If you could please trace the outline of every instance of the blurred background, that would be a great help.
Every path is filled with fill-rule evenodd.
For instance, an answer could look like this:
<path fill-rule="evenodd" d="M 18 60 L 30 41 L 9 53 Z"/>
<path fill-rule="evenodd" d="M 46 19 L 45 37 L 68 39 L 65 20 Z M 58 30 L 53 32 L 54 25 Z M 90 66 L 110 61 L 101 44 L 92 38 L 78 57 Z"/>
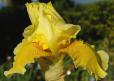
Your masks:
<path fill-rule="evenodd" d="M 108 72 L 108 76 L 105 78 L 98 81 L 114 81 L 114 0 L 51 0 L 53 4 L 56 9 L 61 15 L 65 20 L 68 23 L 78 24 L 80 25 L 82 29 L 80 33 L 78 34 L 77 39 L 81 39 L 91 44 L 95 45 L 97 49 L 102 49 L 109 53 L 110 58 L 109 67 L 107 71 Z M 49 0 L 0 0 L 0 81 L 44 81 L 44 78 L 42 73 L 40 69 L 37 68 L 39 67 L 37 63 L 30 65 L 26 67 L 28 69 L 24 76 L 16 74 L 10 78 L 6 78 L 3 74 L 4 70 L 5 70 L 12 66 L 13 56 L 13 50 L 18 43 L 22 40 L 22 33 L 24 30 L 24 28 L 31 24 L 31 23 L 28 16 L 25 5 L 23 5 L 27 2 L 33 2 L 37 1 L 44 2 L 49 2 Z M 80 69 L 78 69 L 71 72 L 71 75 L 66 75 L 66 77 L 67 81 L 95 81 L 95 79 L 87 73 L 87 72 Z"/>

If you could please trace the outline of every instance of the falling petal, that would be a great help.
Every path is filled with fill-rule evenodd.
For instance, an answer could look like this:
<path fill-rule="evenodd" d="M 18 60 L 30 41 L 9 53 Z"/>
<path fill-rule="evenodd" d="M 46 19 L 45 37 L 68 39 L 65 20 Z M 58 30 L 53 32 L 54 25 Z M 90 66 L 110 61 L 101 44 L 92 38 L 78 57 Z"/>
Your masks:
<path fill-rule="evenodd" d="M 35 58 L 39 58 L 45 56 L 49 56 L 50 54 L 49 53 L 42 50 L 41 49 L 40 47 L 39 49 L 37 45 L 37 47 L 35 46 L 36 44 L 34 46 L 34 43 L 29 43 L 23 44 L 25 43 L 20 43 L 17 47 L 17 49 L 16 47 L 14 53 L 16 53 L 14 59 L 13 67 L 8 71 L 5 71 L 4 75 L 5 73 L 5 76 L 9 76 L 15 73 L 17 73 L 24 74 L 26 70 L 25 67 L 27 64 L 34 63 L 35 59 Z"/>
<path fill-rule="evenodd" d="M 97 58 L 96 53 L 92 47 L 88 44 L 87 44 L 82 41 L 74 41 L 73 43 L 66 48 L 62 49 L 61 52 L 67 53 L 73 60 L 76 67 L 82 67 L 82 68 L 87 70 L 89 72 L 94 74 L 97 80 L 99 78 L 104 78 L 107 74 L 101 67 L 99 64 L 99 62 Z"/>

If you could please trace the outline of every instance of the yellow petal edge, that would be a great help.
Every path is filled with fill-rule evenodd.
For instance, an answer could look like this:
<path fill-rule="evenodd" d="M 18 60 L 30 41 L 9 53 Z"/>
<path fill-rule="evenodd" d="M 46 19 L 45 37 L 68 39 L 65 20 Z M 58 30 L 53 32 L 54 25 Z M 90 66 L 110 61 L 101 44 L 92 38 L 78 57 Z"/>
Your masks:
<path fill-rule="evenodd" d="M 4 72 L 5 76 L 10 76 L 14 74 L 15 73 L 24 74 L 26 70 L 25 67 L 27 64 L 34 63 L 35 59 L 38 58 L 45 56 L 50 56 L 50 53 L 48 52 L 46 52 L 42 50 L 39 48 L 37 47 L 39 46 L 36 47 L 37 44 L 31 43 L 26 43 L 28 42 L 25 43 L 23 42 L 18 45 L 17 46 L 14 51 L 15 54 L 16 52 L 14 59 L 13 67 L 8 71 L 6 71 Z"/>
<path fill-rule="evenodd" d="M 108 74 L 101 68 L 101 67 L 98 61 L 96 53 L 92 47 L 88 44 L 87 44 L 82 41 L 74 41 L 73 43 L 66 48 L 61 50 L 61 52 L 64 52 L 67 53 L 70 57 L 71 55 L 71 59 L 72 58 L 74 63 L 76 67 L 81 67 L 85 70 L 86 70 L 90 73 L 94 75 L 96 78 L 96 79 L 103 78 Z"/>

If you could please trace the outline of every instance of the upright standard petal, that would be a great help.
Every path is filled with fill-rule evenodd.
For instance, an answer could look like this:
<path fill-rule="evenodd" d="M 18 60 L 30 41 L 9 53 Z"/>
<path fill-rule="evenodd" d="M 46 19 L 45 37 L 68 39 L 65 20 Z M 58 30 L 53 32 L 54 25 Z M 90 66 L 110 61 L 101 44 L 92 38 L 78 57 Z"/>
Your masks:
<path fill-rule="evenodd" d="M 92 48 L 91 46 L 87 44 L 82 41 L 74 41 L 73 43 L 68 46 L 68 47 L 61 50 L 61 52 L 67 53 L 73 60 L 76 67 L 82 67 L 82 68 L 87 70 L 89 73 L 93 73 L 95 75 L 96 79 L 100 78 L 104 78 L 107 74 L 101 67 L 99 64 L 99 62 L 100 62 L 97 58 L 96 52 Z"/>
<path fill-rule="evenodd" d="M 27 37 L 28 35 L 32 35 L 31 36 L 27 38 L 30 39 L 32 39 L 34 42 L 34 38 L 32 37 L 36 36 L 38 37 L 42 35 L 43 39 L 44 38 L 46 39 L 39 41 L 40 42 L 44 41 L 43 42 L 45 45 L 46 46 L 55 54 L 55 53 L 59 47 L 57 46 L 59 46 L 61 41 L 67 40 L 77 34 L 80 30 L 80 26 L 78 25 L 66 24 L 64 20 L 62 18 L 56 11 L 53 7 L 50 1 L 49 3 L 45 4 L 47 3 L 28 3 L 26 4 L 28 13 L 32 23 L 32 26 L 30 26 L 25 30 L 23 35 L 25 36 L 23 37 Z M 32 34 L 30 33 L 33 32 Z M 36 41 L 36 38 L 35 39 Z"/>

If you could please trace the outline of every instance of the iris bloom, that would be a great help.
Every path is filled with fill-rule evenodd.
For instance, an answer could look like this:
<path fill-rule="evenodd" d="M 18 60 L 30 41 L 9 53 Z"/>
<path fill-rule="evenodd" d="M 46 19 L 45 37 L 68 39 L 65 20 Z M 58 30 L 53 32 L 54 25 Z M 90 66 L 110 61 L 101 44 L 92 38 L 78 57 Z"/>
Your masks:
<path fill-rule="evenodd" d="M 5 74 L 7 76 L 12 75 L 15 73 L 24 74 L 26 70 L 25 67 L 27 64 L 34 63 L 35 61 L 35 59 L 39 59 L 46 56 L 48 60 L 50 60 L 54 62 L 52 63 L 56 65 L 56 63 L 61 62 L 62 64 L 61 58 L 65 56 L 66 54 L 70 56 L 73 61 L 76 68 L 81 67 L 85 70 L 86 70 L 90 73 L 91 73 L 97 78 L 103 78 L 108 74 L 104 71 L 107 69 L 108 65 L 108 59 L 104 60 L 104 58 L 108 58 L 104 56 L 108 55 L 107 54 L 103 52 L 96 52 L 94 48 L 90 47 L 92 46 L 80 40 L 75 40 L 71 41 L 71 39 L 75 37 L 81 29 L 79 25 L 67 24 L 62 18 L 56 11 L 53 7 L 51 3 L 44 3 L 36 2 L 32 3 L 27 3 L 26 5 L 29 16 L 32 24 L 30 25 L 25 29 L 23 34 L 24 38 L 21 43 L 20 42 L 14 50 L 14 54 L 15 54 L 13 66 L 9 71 L 5 71 L 4 75 Z M 39 63 L 41 62 L 41 67 L 42 65 L 43 59 L 42 62 L 40 59 Z M 59 65 L 61 63 L 57 64 Z M 52 57 L 50 58 L 47 57 Z M 103 55 L 104 57 L 102 57 Z"/>

